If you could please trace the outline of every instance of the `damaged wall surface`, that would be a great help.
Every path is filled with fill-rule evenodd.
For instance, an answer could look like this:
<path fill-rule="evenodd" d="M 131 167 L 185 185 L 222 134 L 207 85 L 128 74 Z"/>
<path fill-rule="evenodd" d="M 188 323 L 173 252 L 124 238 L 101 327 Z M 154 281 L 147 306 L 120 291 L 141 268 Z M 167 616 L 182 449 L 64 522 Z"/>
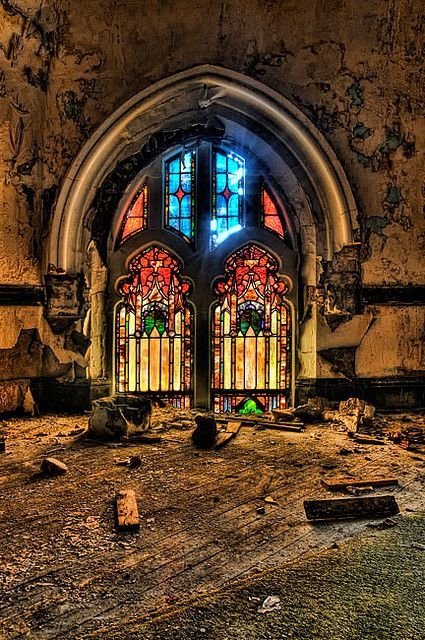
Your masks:
<path fill-rule="evenodd" d="M 73 162 L 93 133 L 128 99 L 164 79 L 196 65 L 217 65 L 251 78 L 278 92 L 305 115 L 329 143 L 345 173 L 356 203 L 357 218 L 351 243 L 327 260 L 318 241 L 320 221 L 314 196 L 300 183 L 289 186 L 300 239 L 301 270 L 299 298 L 297 374 L 306 395 L 317 392 L 317 381 L 354 385 L 369 379 L 420 388 L 424 378 L 425 184 L 423 180 L 425 120 L 423 116 L 425 21 L 420 0 L 373 0 L 366 4 L 348 0 L 318 0 L 301 3 L 290 0 L 214 2 L 115 2 L 111 0 L 89 0 L 85 3 L 24 0 L 0 0 L 0 323 L 0 412 L 22 407 L 30 385 L 35 393 L 54 384 L 77 387 L 90 378 L 103 391 L 109 387 L 111 357 L 105 354 L 105 314 L 108 268 L 92 243 L 85 248 L 86 273 L 62 273 L 59 265 L 42 264 L 56 205 Z M 301 216 L 310 207 L 311 219 Z"/>

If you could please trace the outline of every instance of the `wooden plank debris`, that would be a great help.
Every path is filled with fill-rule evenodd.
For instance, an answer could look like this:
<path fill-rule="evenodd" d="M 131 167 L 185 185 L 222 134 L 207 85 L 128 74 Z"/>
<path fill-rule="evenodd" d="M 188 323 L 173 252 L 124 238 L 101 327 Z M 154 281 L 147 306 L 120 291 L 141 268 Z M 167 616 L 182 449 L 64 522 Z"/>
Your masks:
<path fill-rule="evenodd" d="M 304 432 L 304 423 L 289 423 L 279 422 L 278 423 L 270 421 L 266 423 L 264 422 L 258 424 L 263 428 L 281 431 L 294 432 Z"/>
<path fill-rule="evenodd" d="M 239 431 L 241 427 L 241 422 L 235 422 L 230 421 L 227 423 L 226 432 L 219 434 L 216 440 L 215 448 L 216 450 L 220 449 L 226 445 L 229 441 L 235 438 Z"/>
<path fill-rule="evenodd" d="M 258 426 L 270 429 L 287 431 L 300 432 L 304 430 L 304 423 L 300 422 L 276 422 L 273 420 L 259 416 L 239 416 L 238 414 L 237 419 L 244 426 L 252 426 L 256 427 Z M 219 423 L 227 422 L 227 419 L 219 418 L 215 421 Z"/>
<path fill-rule="evenodd" d="M 121 489 L 116 496 L 116 518 L 117 528 L 122 531 L 138 531 L 140 528 L 140 521 L 136 498 L 135 491 L 131 489 Z"/>
<path fill-rule="evenodd" d="M 353 435 L 353 437 L 354 441 L 360 444 L 368 444 L 385 445 L 386 443 L 383 439 L 357 433 Z"/>
<path fill-rule="evenodd" d="M 344 519 L 362 518 L 385 517 L 396 515 L 399 511 L 398 505 L 393 495 L 385 495 L 383 496 L 373 496 L 335 499 L 327 500 L 308 500 L 304 501 L 304 507 L 307 519 L 314 521 L 324 521 Z"/>
<path fill-rule="evenodd" d="M 142 432 L 136 432 L 132 434 L 121 439 L 123 443 L 131 443 L 152 444 L 156 444 L 162 442 L 162 437 L 158 436 L 148 435 Z"/>
<path fill-rule="evenodd" d="M 398 479 L 394 477 L 386 477 L 378 478 L 374 477 L 354 478 L 344 478 L 341 477 L 337 478 L 325 478 L 321 479 L 321 484 L 331 491 L 343 490 L 350 486 L 361 487 L 381 487 L 394 485 L 398 485 Z"/>
<path fill-rule="evenodd" d="M 47 457 L 42 460 L 41 466 L 41 471 L 44 475 L 51 476 L 57 476 L 65 474 L 68 470 L 67 465 L 61 461 L 55 458 L 51 457 Z"/>

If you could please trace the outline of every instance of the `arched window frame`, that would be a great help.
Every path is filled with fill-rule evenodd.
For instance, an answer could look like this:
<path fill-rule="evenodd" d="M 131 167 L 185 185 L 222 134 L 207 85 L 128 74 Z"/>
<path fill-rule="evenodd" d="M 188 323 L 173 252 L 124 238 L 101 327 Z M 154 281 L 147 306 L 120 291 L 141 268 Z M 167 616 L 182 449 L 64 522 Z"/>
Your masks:
<path fill-rule="evenodd" d="M 214 150 L 220 150 L 226 153 L 232 153 L 245 159 L 245 190 L 240 215 L 242 228 L 253 227 L 259 228 L 278 236 L 263 223 L 262 189 L 266 188 L 275 205 L 284 230 L 283 241 L 293 248 L 295 235 L 292 223 L 290 206 L 271 176 L 266 165 L 247 149 L 226 140 L 221 145 L 202 141 L 196 145 L 191 144 L 173 148 L 159 156 L 133 181 L 130 192 L 133 196 L 125 195 L 119 210 L 119 219 L 113 226 L 114 231 L 113 247 L 124 246 L 128 240 L 151 229 L 162 229 L 181 238 L 195 251 L 197 250 L 199 229 L 202 227 L 201 218 L 205 211 L 212 212 L 214 179 L 212 167 Z M 193 219 L 194 237 L 189 239 L 177 229 L 168 224 L 166 216 L 165 198 L 166 194 L 165 165 L 177 155 L 189 151 L 194 151 L 196 164 L 195 175 L 195 183 L 192 187 L 195 201 L 193 207 Z M 146 227 L 134 232 L 126 238 L 121 237 L 126 216 L 135 196 L 144 183 L 148 186 L 148 206 Z M 210 229 L 212 214 L 204 228 L 204 235 L 208 225 L 208 250 L 215 251 L 219 245 L 212 247 Z M 209 166 L 208 172 L 203 171 L 205 164 Z"/>

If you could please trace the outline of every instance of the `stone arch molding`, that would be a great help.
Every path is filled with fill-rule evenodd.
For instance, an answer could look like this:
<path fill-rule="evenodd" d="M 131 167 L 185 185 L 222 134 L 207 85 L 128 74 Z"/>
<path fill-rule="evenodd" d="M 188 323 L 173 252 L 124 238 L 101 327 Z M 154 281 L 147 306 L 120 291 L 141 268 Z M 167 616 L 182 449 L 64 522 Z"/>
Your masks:
<path fill-rule="evenodd" d="M 353 243 L 353 231 L 357 226 L 357 209 L 347 178 L 333 150 L 318 130 L 298 109 L 279 93 L 260 82 L 237 72 L 211 65 L 200 65 L 178 73 L 158 82 L 134 96 L 112 114 L 86 143 L 74 161 L 63 183 L 54 213 L 45 255 L 45 265 L 51 264 L 69 273 L 79 273 L 83 267 L 87 241 L 84 232 L 84 221 L 98 189 L 119 160 L 134 152 L 134 141 L 143 141 L 160 128 L 172 127 L 178 113 L 220 107 L 237 120 L 245 118 L 262 124 L 279 145 L 285 147 L 296 161 L 314 191 L 321 210 L 325 229 L 323 253 L 328 260 L 344 246 Z"/>

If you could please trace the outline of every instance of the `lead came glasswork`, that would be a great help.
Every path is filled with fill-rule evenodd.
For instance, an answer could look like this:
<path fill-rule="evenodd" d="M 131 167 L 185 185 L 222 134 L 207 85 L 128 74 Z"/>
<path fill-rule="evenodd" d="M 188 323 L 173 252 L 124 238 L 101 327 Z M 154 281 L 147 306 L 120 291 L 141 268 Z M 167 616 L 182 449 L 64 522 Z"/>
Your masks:
<path fill-rule="evenodd" d="M 131 236 L 147 228 L 148 208 L 148 188 L 145 183 L 138 191 L 133 199 L 124 216 L 119 237 L 120 243 L 121 244 Z"/>
<path fill-rule="evenodd" d="M 195 224 L 195 201 L 194 194 L 195 184 L 196 154 L 194 150 L 189 152 L 182 152 L 165 162 L 165 197 L 164 201 L 165 215 L 165 225 L 176 231 L 189 241 L 194 240 Z"/>
<path fill-rule="evenodd" d="M 155 393 L 170 401 L 175 407 L 186 408 L 191 406 L 193 383 L 192 363 L 193 359 L 193 316 L 191 308 L 186 300 L 191 285 L 180 276 L 181 264 L 164 249 L 156 246 L 144 250 L 131 261 L 129 267 L 130 275 L 119 283 L 118 290 L 123 299 L 116 310 L 116 388 L 119 393 L 134 392 Z"/>
<path fill-rule="evenodd" d="M 214 249 L 230 235 L 243 228 L 243 209 L 245 189 L 245 159 L 232 152 L 215 149 L 213 153 L 213 194 L 212 211 L 210 225 L 210 250 Z"/>
<path fill-rule="evenodd" d="M 212 380 L 213 406 L 215 411 L 234 411 L 244 406 L 249 399 L 253 400 L 256 407 L 267 411 L 273 408 L 286 406 L 290 385 L 290 360 L 289 355 L 290 341 L 290 317 L 289 308 L 284 298 L 287 288 L 277 274 L 278 262 L 264 249 L 251 243 L 231 255 L 224 264 L 225 276 L 216 283 L 217 300 L 212 315 L 213 365 Z"/>
<path fill-rule="evenodd" d="M 277 234 L 279 237 L 284 238 L 285 234 L 281 216 L 279 214 L 276 206 L 265 186 L 263 186 L 261 192 L 262 203 L 261 222 L 263 227 Z"/>

